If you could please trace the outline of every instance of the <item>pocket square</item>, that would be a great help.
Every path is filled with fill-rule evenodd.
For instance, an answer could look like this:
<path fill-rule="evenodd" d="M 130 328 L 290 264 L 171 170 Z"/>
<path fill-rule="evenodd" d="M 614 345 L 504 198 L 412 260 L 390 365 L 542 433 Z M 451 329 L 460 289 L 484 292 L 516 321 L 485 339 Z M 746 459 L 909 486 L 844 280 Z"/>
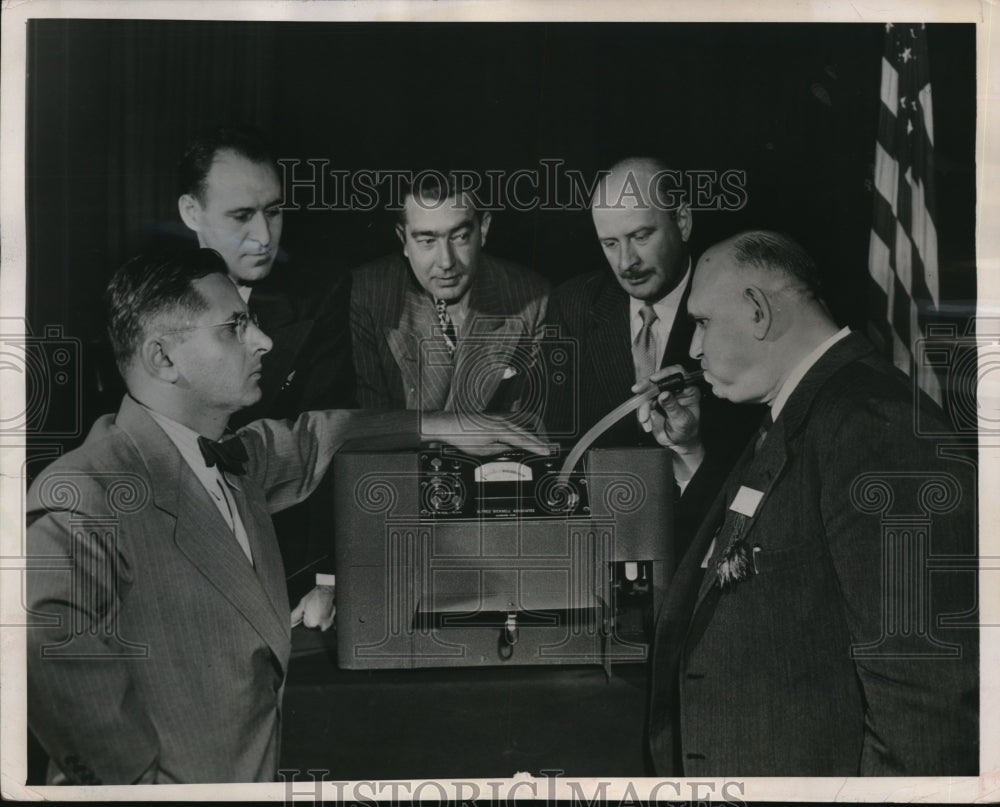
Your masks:
<path fill-rule="evenodd" d="M 504 368 L 502 380 L 506 380 L 515 376 L 518 372 L 517 368 L 510 366 Z"/>

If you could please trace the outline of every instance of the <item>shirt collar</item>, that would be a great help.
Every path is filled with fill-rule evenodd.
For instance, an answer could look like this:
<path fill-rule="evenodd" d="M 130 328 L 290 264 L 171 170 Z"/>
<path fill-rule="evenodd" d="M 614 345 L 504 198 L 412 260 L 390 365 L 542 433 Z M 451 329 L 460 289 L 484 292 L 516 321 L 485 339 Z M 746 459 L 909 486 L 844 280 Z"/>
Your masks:
<path fill-rule="evenodd" d="M 207 489 L 211 489 L 221 477 L 232 487 L 236 487 L 231 480 L 216 467 L 208 467 L 202 454 L 198 442 L 199 436 L 197 432 L 165 415 L 154 410 L 143 404 L 140 404 L 162 429 L 195 474 Z"/>
<path fill-rule="evenodd" d="M 801 380 L 812 367 L 831 347 L 842 339 L 849 335 L 850 331 L 846 326 L 821 343 L 796 366 L 785 380 L 777 395 L 770 405 L 772 420 L 776 420 L 786 402 Z"/>

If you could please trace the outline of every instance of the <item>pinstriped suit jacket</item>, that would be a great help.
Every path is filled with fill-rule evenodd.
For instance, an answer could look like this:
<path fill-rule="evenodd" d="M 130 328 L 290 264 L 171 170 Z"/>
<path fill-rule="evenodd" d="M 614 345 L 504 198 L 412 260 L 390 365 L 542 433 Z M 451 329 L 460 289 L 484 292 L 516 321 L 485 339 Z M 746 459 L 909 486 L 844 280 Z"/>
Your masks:
<path fill-rule="evenodd" d="M 853 334 L 831 347 L 797 385 L 756 454 L 748 446 L 677 571 L 658 618 L 652 672 L 650 743 L 656 774 L 667 776 L 914 776 L 975 775 L 978 771 L 978 660 L 976 568 L 976 485 L 974 461 L 945 438 L 916 434 L 912 388 L 902 374 L 878 356 L 864 338 Z M 724 592 L 715 585 L 715 566 L 737 528 L 753 555 L 753 573 Z M 740 485 L 763 494 L 751 517 L 742 521 L 730 508 Z M 921 419 L 929 435 L 948 434 L 939 410 L 925 400 Z M 700 566 L 710 551 L 707 570 Z"/>
<path fill-rule="evenodd" d="M 273 781 L 278 760 L 280 710 L 290 646 L 289 608 L 282 565 L 269 515 L 306 497 L 321 477 L 347 427 L 345 412 L 308 412 L 295 423 L 261 420 L 239 432 L 251 458 L 234 496 L 247 532 L 255 564 L 251 566 L 207 493 L 161 428 L 128 396 L 116 415 L 99 418 L 82 446 L 51 464 L 29 489 L 27 505 L 27 552 L 35 561 L 27 576 L 27 602 L 35 625 L 27 630 L 29 725 L 70 783 L 188 782 Z"/>
<path fill-rule="evenodd" d="M 453 370 L 440 361 L 442 341 L 435 351 L 432 339 L 441 330 L 433 304 L 417 283 L 404 256 L 390 255 L 354 270 L 351 299 L 351 331 L 359 404 L 366 408 L 421 409 L 421 400 L 438 399 L 448 410 L 474 412 L 509 412 L 519 404 L 530 367 L 546 314 L 549 286 L 544 279 L 514 263 L 483 254 L 469 297 L 469 314 L 458 343 Z"/>

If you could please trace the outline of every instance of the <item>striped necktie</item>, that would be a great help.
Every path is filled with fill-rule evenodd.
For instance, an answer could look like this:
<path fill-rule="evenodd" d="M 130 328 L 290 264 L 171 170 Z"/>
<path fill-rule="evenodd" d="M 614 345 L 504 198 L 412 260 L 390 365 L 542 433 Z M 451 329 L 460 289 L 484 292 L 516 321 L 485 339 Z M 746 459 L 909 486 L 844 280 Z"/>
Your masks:
<path fill-rule="evenodd" d="M 446 301 L 439 299 L 435 301 L 437 313 L 443 336 L 451 354 L 455 354 L 457 334 L 454 324 L 448 312 Z"/>

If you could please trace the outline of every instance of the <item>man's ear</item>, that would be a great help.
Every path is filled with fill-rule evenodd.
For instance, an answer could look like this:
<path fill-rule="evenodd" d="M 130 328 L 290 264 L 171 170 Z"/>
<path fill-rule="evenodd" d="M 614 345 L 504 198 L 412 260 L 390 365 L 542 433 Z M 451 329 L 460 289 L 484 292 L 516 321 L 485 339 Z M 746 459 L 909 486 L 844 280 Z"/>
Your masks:
<path fill-rule="evenodd" d="M 743 295 L 750 308 L 750 315 L 752 319 L 752 333 L 756 339 L 763 340 L 770 330 L 773 320 L 773 313 L 769 301 L 761 289 L 755 286 L 750 286 L 744 290 Z"/>
<path fill-rule="evenodd" d="M 172 383 L 176 381 L 179 376 L 179 372 L 176 366 L 166 352 L 165 345 L 160 337 L 153 336 L 146 339 L 140 347 L 137 353 L 137 360 L 141 365 L 148 376 Z"/>
<path fill-rule="evenodd" d="M 491 222 L 491 215 L 489 211 L 483 213 L 480 223 L 481 236 L 481 240 L 480 246 L 485 246 L 486 238 Z"/>
<path fill-rule="evenodd" d="M 687 203 L 682 202 L 675 211 L 675 221 L 684 243 L 688 241 L 692 230 L 693 222 L 693 215 Z"/>
<path fill-rule="evenodd" d="M 195 232 L 199 232 L 201 228 L 201 216 L 202 210 L 200 202 L 191 194 L 182 194 L 178 200 L 178 208 L 181 219 L 188 228 Z"/>

